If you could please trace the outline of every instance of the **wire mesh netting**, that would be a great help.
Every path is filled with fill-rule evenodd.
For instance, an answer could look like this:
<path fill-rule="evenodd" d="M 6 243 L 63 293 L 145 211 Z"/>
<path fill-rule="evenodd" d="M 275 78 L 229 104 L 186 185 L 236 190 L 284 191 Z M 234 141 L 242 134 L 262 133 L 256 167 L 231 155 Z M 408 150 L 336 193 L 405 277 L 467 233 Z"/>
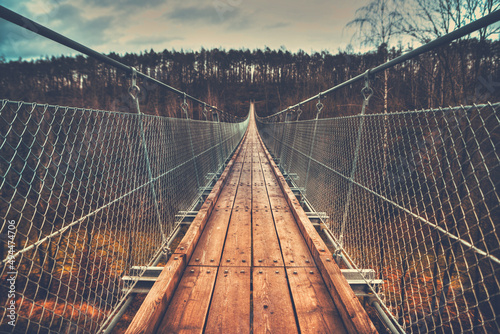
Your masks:
<path fill-rule="evenodd" d="M 0 255 L 2 261 L 0 295 L 1 332 L 97 332 L 107 318 L 126 297 L 136 281 L 122 281 L 132 266 L 149 266 L 162 253 L 163 247 L 182 218 L 178 212 L 193 209 L 205 187 L 209 186 L 243 136 L 248 122 L 232 123 L 199 121 L 55 106 L 0 100 L 0 216 L 2 220 Z"/>
<path fill-rule="evenodd" d="M 326 224 L 343 255 L 358 269 L 374 269 L 383 282 L 376 297 L 404 331 L 412 333 L 429 332 L 449 333 L 454 332 L 476 332 L 490 333 L 499 331 L 500 285 L 498 275 L 500 268 L 499 202 L 500 168 L 499 148 L 500 140 L 499 103 L 485 105 L 303 121 L 284 122 L 283 115 L 274 118 L 258 120 L 259 131 L 264 141 L 283 169 L 305 193 L 306 198 L 318 212 L 327 212 Z"/>

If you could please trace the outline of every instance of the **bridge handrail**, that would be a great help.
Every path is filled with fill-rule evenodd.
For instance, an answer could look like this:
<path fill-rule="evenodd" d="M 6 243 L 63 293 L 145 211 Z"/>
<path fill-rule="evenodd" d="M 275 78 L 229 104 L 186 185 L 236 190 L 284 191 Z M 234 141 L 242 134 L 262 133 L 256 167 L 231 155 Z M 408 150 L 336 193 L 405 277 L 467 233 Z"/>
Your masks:
<path fill-rule="evenodd" d="M 150 81 L 182 97 L 189 100 L 211 109 L 219 113 L 224 114 L 232 118 L 236 118 L 235 116 L 217 108 L 205 102 L 156 79 L 141 72 L 137 71 L 132 67 L 124 64 L 110 57 L 100 53 L 63 35 L 40 24 L 3 6 L 0 5 L 0 17 L 8 21 L 32 32 L 37 34 L 89 56 L 131 75 L 136 71 L 137 77 Z"/>
<path fill-rule="evenodd" d="M 342 83 L 328 89 L 313 96 L 294 105 L 268 116 L 258 118 L 263 119 L 270 119 L 288 111 L 290 111 L 305 104 L 316 100 L 332 93 L 342 88 L 362 80 L 366 77 L 369 77 L 381 72 L 436 48 L 449 43 L 453 41 L 499 21 L 500 21 L 500 9 L 483 17 L 460 28 L 419 47 L 391 60 L 371 69 L 369 69 L 365 72 Z"/>

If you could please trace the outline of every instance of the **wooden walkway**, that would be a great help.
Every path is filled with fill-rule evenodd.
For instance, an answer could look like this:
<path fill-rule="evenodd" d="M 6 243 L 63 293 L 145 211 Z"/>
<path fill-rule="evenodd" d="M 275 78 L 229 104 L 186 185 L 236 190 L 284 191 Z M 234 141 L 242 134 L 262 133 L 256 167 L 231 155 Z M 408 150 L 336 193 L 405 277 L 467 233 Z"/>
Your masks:
<path fill-rule="evenodd" d="M 346 333 L 372 333 L 376 330 L 340 272 L 327 248 L 304 213 L 260 140 L 251 109 L 250 125 L 245 138 L 175 252 L 150 292 L 128 329 L 127 333 Z"/>

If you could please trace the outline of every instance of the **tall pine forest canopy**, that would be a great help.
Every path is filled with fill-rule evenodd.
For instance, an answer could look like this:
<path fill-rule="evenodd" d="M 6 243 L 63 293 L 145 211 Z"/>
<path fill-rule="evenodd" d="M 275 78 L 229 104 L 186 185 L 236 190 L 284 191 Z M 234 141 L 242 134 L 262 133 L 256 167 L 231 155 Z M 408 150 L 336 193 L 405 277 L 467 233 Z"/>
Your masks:
<path fill-rule="evenodd" d="M 344 81 L 407 51 L 401 46 L 388 49 L 383 44 L 378 50 L 362 54 L 342 52 L 332 54 L 326 51 L 309 54 L 303 51 L 292 53 L 284 48 L 277 50 L 224 50 L 218 49 L 194 51 L 152 51 L 121 55 L 112 52 L 109 56 L 142 72 L 221 109 L 239 116 L 246 115 L 249 100 L 255 100 L 260 114 L 272 114 Z M 500 41 L 469 39 L 455 42 L 388 70 L 388 112 L 486 102 L 491 99 L 491 87 L 485 87 L 483 83 L 495 83 L 494 79 L 500 77 Z M 0 97 L 15 100 L 130 112 L 134 112 L 128 92 L 131 77 L 113 68 L 86 57 L 79 55 L 75 57 L 62 56 L 29 61 L 21 60 L 0 63 Z M 141 110 L 147 114 L 166 116 L 181 116 L 180 99 L 152 82 L 141 82 Z M 363 83 L 359 83 L 328 96 L 323 102 L 328 117 L 358 114 L 362 101 L 361 90 Z M 370 113 L 383 112 L 384 86 L 384 75 L 379 75 L 371 80 L 375 93 L 370 105 Z M 202 107 L 194 105 L 190 110 L 195 118 L 202 118 Z M 304 107 L 304 119 L 313 114 L 314 104 Z"/>

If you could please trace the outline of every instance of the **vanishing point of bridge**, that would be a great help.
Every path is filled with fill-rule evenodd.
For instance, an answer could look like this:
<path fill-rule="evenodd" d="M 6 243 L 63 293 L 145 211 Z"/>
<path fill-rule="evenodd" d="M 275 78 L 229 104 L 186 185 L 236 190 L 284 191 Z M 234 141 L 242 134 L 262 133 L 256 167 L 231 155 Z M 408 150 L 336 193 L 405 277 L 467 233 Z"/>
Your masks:
<path fill-rule="evenodd" d="M 333 260 L 332 255 L 312 225 L 265 148 L 258 134 L 252 105 L 248 130 L 236 152 L 184 237 L 162 272 L 126 333 L 143 333 L 157 331 L 163 333 L 367 333 L 376 331 L 366 313 Z"/>

